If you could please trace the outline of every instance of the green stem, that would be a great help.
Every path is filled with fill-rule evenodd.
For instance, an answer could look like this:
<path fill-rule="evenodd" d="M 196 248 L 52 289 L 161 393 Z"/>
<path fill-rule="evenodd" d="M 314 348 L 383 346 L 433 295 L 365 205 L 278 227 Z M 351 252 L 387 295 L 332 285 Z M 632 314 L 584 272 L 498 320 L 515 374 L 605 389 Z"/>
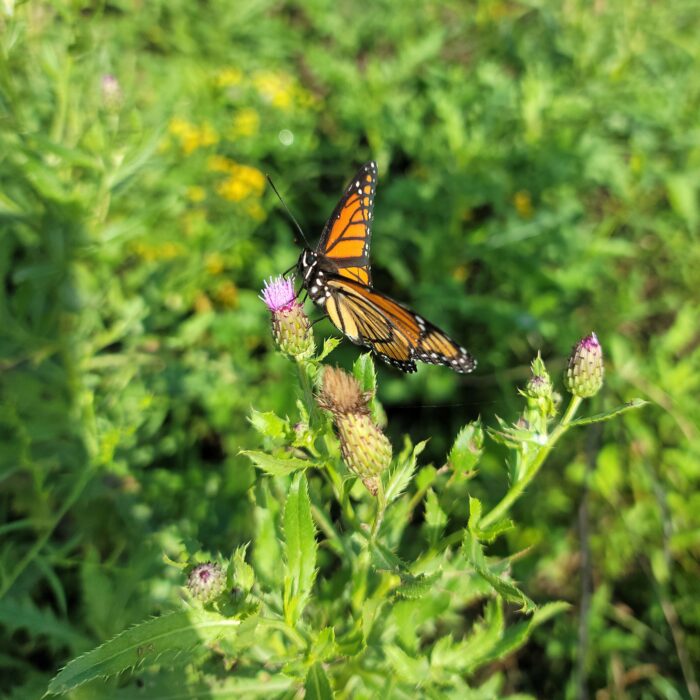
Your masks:
<path fill-rule="evenodd" d="M 556 443 L 567 430 L 582 400 L 579 396 L 573 396 L 560 422 L 549 436 L 546 444 L 541 447 L 525 470 L 522 478 L 513 485 L 497 505 L 486 515 L 482 519 L 479 524 L 481 528 L 486 528 L 498 521 L 506 513 L 536 475 Z"/>
<path fill-rule="evenodd" d="M 265 627 L 278 630 L 284 634 L 294 643 L 300 648 L 305 648 L 307 645 L 307 640 L 295 629 L 282 620 L 277 620 L 266 618 L 261 618 L 258 623 L 259 628 L 261 627 Z"/>

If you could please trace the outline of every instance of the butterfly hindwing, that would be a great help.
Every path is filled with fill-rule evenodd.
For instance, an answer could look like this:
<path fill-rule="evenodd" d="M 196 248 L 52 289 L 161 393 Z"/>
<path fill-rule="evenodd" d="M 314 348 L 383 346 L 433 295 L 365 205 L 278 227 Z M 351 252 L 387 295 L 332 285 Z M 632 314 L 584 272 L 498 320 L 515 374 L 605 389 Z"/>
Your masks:
<path fill-rule="evenodd" d="M 351 281 L 335 278 L 327 281 L 331 294 L 325 308 L 332 322 L 353 342 L 370 348 L 385 361 L 409 373 L 416 370 L 415 360 L 447 366 L 460 373 L 471 372 L 477 364 L 473 357 L 441 330 L 404 306 L 384 295 Z"/>
<path fill-rule="evenodd" d="M 317 251 L 333 263 L 337 269 L 337 274 L 367 286 L 371 286 L 371 276 L 369 254 L 374 200 L 377 180 L 377 165 L 372 160 L 361 167 L 346 188 L 344 193 L 324 228 Z"/>

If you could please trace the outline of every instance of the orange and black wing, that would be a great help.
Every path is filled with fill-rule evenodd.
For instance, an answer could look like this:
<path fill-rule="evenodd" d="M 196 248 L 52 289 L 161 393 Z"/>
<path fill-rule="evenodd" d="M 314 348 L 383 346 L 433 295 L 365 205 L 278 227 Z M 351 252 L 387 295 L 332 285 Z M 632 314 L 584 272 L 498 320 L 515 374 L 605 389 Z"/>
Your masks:
<path fill-rule="evenodd" d="M 348 185 L 342 197 L 325 226 L 316 252 L 331 260 L 336 267 L 338 275 L 367 286 L 371 286 L 371 277 L 369 255 L 372 217 L 377 178 L 377 167 L 375 162 L 371 161 L 362 166 Z"/>
<path fill-rule="evenodd" d="M 470 373 L 476 366 L 476 361 L 466 349 L 460 346 L 445 333 L 414 312 L 395 301 L 360 284 L 340 278 L 331 278 L 327 283 L 330 294 L 325 303 L 325 310 L 332 322 L 354 343 L 368 347 L 386 362 L 405 372 L 416 372 L 416 360 L 434 364 L 445 365 L 460 373 Z"/>

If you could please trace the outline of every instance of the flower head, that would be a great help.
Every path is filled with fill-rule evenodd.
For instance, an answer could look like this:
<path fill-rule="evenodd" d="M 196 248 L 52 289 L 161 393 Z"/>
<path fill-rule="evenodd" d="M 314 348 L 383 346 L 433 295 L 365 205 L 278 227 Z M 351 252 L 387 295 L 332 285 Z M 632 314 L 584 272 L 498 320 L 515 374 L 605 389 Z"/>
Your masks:
<path fill-rule="evenodd" d="M 226 574 L 222 566 L 213 562 L 209 562 L 198 565 L 193 569 L 188 578 L 187 587 L 194 598 L 204 603 L 211 602 L 223 593 L 226 586 Z"/>
<path fill-rule="evenodd" d="M 260 297 L 265 303 L 270 311 L 274 313 L 291 310 L 296 301 L 296 294 L 294 289 L 293 278 L 287 279 L 280 275 L 276 278 L 266 281 Z"/>
<path fill-rule="evenodd" d="M 309 320 L 297 298 L 294 288 L 293 278 L 286 279 L 282 276 L 266 281 L 260 297 L 266 304 L 272 315 L 272 326 L 274 338 L 282 352 L 296 359 L 309 359 L 316 350 Z"/>
<path fill-rule="evenodd" d="M 573 347 L 565 377 L 566 388 L 573 394 L 581 398 L 591 397 L 598 393 L 603 384 L 604 374 L 603 354 L 601 346 L 595 333 L 590 334 Z"/>
<path fill-rule="evenodd" d="M 372 419 L 367 405 L 370 395 L 363 392 L 355 377 L 337 368 L 327 367 L 324 372 L 322 388 L 317 398 L 320 407 L 331 412 L 340 440 L 341 454 L 349 470 L 361 478 L 362 482 L 372 495 L 376 495 L 379 489 L 381 473 L 389 467 L 392 455 L 391 445 L 379 427 Z"/>
<path fill-rule="evenodd" d="M 118 80 L 113 74 L 106 74 L 102 76 L 100 83 L 100 88 L 102 100 L 106 108 L 110 110 L 116 110 L 121 106 L 123 99 L 122 89 Z"/>

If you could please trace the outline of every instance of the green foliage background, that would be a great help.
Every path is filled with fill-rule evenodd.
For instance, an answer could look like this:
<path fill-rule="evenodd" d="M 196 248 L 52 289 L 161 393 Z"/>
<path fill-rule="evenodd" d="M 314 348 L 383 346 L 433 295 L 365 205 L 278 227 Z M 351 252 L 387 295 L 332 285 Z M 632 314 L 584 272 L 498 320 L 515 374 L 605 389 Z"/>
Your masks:
<path fill-rule="evenodd" d="M 574 604 L 507 665 L 508 688 L 547 697 L 576 695 L 582 674 L 590 691 L 641 697 L 699 697 L 683 670 L 700 662 L 700 437 L 700 349 L 698 275 L 700 264 L 700 10 L 694 1 L 449 2 L 436 4 L 290 2 L 5 2 L 0 7 L 0 431 L 2 685 L 19 698 L 39 697 L 64 661 L 178 600 L 182 577 L 161 558 L 176 555 L 184 540 L 223 553 L 254 538 L 250 490 L 258 477 L 240 451 L 257 445 L 246 419 L 252 409 L 292 412 L 296 382 L 291 365 L 272 351 L 268 313 L 257 297 L 263 278 L 286 270 L 299 255 L 293 230 L 261 176 L 269 171 L 310 238 L 315 237 L 357 164 L 375 157 L 380 171 L 372 254 L 375 285 L 412 305 L 466 344 L 481 362 L 475 377 L 462 378 L 442 368 L 425 368 L 412 377 L 381 369 L 379 387 L 394 442 L 432 438 L 427 453 L 438 468 L 460 425 L 477 416 L 511 416 L 531 358 L 541 348 L 550 370 L 561 369 L 572 342 L 595 329 L 606 351 L 607 382 L 597 401 L 601 409 L 640 395 L 655 405 L 588 432 L 555 456 L 520 505 L 509 545 L 533 549 L 515 568 L 529 595 L 539 601 L 561 598 Z M 499 499 L 506 477 L 499 463 L 484 464 L 474 493 L 487 504 Z M 581 571 L 593 581 L 583 648 L 580 629 Z M 332 357 L 347 367 L 359 351 L 346 342 Z M 589 522 L 587 562 L 580 521 Z M 325 321 L 314 328 L 319 339 L 332 332 Z"/>

